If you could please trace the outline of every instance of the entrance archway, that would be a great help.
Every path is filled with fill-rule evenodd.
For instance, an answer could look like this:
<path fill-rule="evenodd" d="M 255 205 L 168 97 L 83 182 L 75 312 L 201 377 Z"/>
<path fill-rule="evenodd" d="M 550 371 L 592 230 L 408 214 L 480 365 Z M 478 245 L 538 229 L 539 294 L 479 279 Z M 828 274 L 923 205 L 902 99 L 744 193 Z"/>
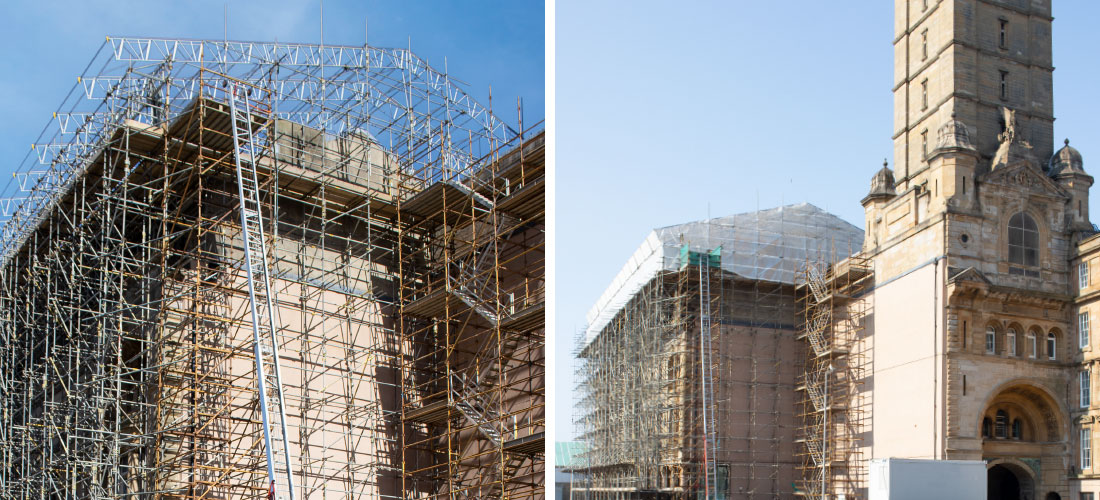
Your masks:
<path fill-rule="evenodd" d="M 987 470 L 987 500 L 1034 500 L 1034 481 L 1029 473 L 1016 464 L 1009 462 L 1003 462 L 990 466 Z"/>
<path fill-rule="evenodd" d="M 1047 389 L 1031 381 L 1015 380 L 1004 383 L 992 391 L 975 423 L 975 434 L 982 438 L 982 458 L 987 461 L 987 475 L 988 499 L 1025 500 L 1045 500 L 1054 485 L 1044 484 L 1036 474 L 1036 464 L 1029 464 L 1026 460 L 1045 460 L 1061 457 L 1053 450 L 1062 448 L 1069 424 L 1064 407 Z M 1012 457 L 1029 457 L 1029 459 L 1020 459 Z"/>
<path fill-rule="evenodd" d="M 1019 480 L 1013 472 L 1003 465 L 997 465 L 987 470 L 987 496 L 988 500 L 1020 500 L 1020 484 Z"/>

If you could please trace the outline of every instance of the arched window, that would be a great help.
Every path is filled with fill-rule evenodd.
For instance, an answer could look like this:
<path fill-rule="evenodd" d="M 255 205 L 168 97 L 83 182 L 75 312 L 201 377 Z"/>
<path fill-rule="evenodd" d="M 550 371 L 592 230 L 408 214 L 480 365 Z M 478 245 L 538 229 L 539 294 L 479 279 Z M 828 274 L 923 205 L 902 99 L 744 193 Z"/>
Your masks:
<path fill-rule="evenodd" d="M 992 437 L 992 421 L 989 417 L 985 417 L 982 422 L 982 437 Z"/>
<path fill-rule="evenodd" d="M 1015 418 L 1012 423 L 1011 434 L 1012 439 L 1018 440 L 1022 438 L 1022 424 L 1020 418 Z"/>
<path fill-rule="evenodd" d="M 1052 360 L 1056 359 L 1056 337 L 1053 331 L 1047 334 L 1047 353 L 1048 357 Z"/>
<path fill-rule="evenodd" d="M 986 353 L 993 354 L 995 353 L 996 345 L 996 330 L 993 326 L 989 326 L 986 332 L 985 347 Z"/>
<path fill-rule="evenodd" d="M 1003 410 L 999 410 L 996 412 L 995 423 L 995 437 L 1000 438 L 1008 438 L 1008 418 L 1007 413 Z"/>
<path fill-rule="evenodd" d="M 1009 221 L 1008 236 L 1009 262 L 1029 266 L 1038 266 L 1039 254 L 1039 235 L 1037 225 L 1031 217 L 1025 213 L 1021 212 L 1012 216 Z"/>
<path fill-rule="evenodd" d="M 1034 331 L 1030 331 L 1027 335 L 1028 353 L 1029 357 L 1033 359 L 1037 358 L 1038 354 L 1037 339 L 1036 335 Z"/>
<path fill-rule="evenodd" d="M 1017 344 L 1016 346 L 1017 336 L 1015 328 L 1008 328 L 1006 336 L 1006 347 L 1007 351 L 1010 356 L 1017 356 Z"/>

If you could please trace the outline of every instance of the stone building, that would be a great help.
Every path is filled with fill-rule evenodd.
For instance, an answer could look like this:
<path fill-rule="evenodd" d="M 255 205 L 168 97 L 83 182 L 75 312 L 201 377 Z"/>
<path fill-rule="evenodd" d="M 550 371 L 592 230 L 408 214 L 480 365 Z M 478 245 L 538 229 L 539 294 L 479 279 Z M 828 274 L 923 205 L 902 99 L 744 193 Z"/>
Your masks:
<path fill-rule="evenodd" d="M 870 420 L 864 454 L 873 457 L 985 460 L 990 498 L 1059 498 L 1098 491 L 1090 480 L 1089 377 L 1081 364 L 1089 355 L 1087 298 L 1088 260 L 1097 247 L 1088 215 L 1088 191 L 1094 180 L 1083 170 L 1081 155 L 1068 144 L 1054 152 L 1050 1 L 900 0 L 896 3 L 895 74 L 895 172 L 885 168 L 873 177 L 871 193 L 864 199 L 867 235 L 862 254 L 874 264 L 874 291 L 864 299 L 873 312 L 868 327 L 873 343 L 868 382 Z"/>

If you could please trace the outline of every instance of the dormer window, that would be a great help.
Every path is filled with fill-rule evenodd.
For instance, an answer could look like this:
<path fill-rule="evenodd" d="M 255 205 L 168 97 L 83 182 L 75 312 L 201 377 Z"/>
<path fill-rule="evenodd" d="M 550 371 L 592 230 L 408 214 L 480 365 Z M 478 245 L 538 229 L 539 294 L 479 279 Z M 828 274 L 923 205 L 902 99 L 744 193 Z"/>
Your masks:
<path fill-rule="evenodd" d="M 1010 217 L 1008 228 L 1008 239 L 1009 261 L 1014 264 L 1034 267 L 1039 265 L 1039 235 L 1037 225 L 1034 220 L 1028 214 L 1021 212 Z"/>

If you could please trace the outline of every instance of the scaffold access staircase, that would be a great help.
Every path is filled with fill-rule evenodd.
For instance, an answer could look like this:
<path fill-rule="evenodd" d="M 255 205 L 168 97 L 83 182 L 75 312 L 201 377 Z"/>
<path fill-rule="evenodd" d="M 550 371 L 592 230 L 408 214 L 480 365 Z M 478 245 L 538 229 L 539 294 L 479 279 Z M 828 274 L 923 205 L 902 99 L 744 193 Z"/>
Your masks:
<path fill-rule="evenodd" d="M 859 436 L 863 428 L 865 415 L 861 402 L 855 400 L 857 387 L 865 378 L 863 355 L 858 344 L 867 306 L 857 299 L 874 277 L 868 259 L 854 256 L 829 266 L 821 262 L 807 262 L 801 271 L 803 283 L 799 300 L 803 320 L 799 337 L 807 342 L 807 356 L 798 391 L 802 392 L 802 424 L 797 441 L 802 445 L 801 477 L 795 495 L 813 497 L 844 494 L 849 498 L 860 497 L 866 481 L 859 445 Z"/>
<path fill-rule="evenodd" d="M 478 269 L 484 269 L 489 263 L 487 259 L 495 253 L 484 250 L 472 265 L 458 267 L 458 277 L 452 276 L 451 291 L 464 303 L 489 322 L 494 327 L 499 325 L 501 318 L 495 309 L 497 305 L 495 300 L 491 302 L 483 299 L 479 295 L 479 291 L 492 290 L 490 280 L 486 278 L 478 276 Z"/>
<path fill-rule="evenodd" d="M 251 313 L 258 390 L 262 420 L 269 489 L 268 498 L 275 500 L 296 500 L 287 431 L 284 397 L 280 376 L 278 334 L 274 317 L 273 297 L 268 269 L 267 254 L 261 210 L 260 189 L 256 168 L 257 155 L 253 132 L 253 116 L 260 116 L 270 121 L 271 111 L 266 106 L 250 104 L 247 91 L 235 82 L 227 82 L 232 128 L 234 155 L 240 202 L 241 221 Z"/>
<path fill-rule="evenodd" d="M 476 385 L 469 380 L 464 374 L 452 373 L 451 392 L 454 406 L 491 441 L 499 447 L 503 442 L 503 433 L 499 427 L 500 415 L 492 409 L 492 404 L 479 389 Z"/>
<path fill-rule="evenodd" d="M 830 344 L 825 336 L 825 332 L 828 327 L 831 320 L 831 311 L 824 308 L 819 308 L 814 311 L 806 330 L 806 336 L 816 356 L 822 356 L 829 352 Z"/>

